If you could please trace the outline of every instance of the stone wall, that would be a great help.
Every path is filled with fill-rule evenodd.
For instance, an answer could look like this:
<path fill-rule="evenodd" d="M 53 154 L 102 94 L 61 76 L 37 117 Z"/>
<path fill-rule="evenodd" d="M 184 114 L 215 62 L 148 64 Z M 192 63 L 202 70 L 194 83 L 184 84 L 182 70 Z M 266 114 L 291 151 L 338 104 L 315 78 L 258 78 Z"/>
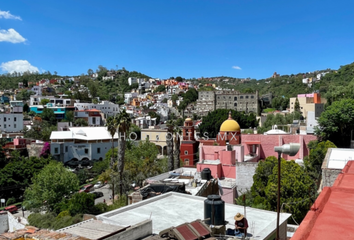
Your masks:
<path fill-rule="evenodd" d="M 323 169 L 322 170 L 322 181 L 321 190 L 325 187 L 329 187 L 333 186 L 334 183 L 337 178 L 337 177 L 342 171 L 342 169 L 333 169 L 325 168 Z"/>
<path fill-rule="evenodd" d="M 237 190 L 236 197 L 237 197 L 241 195 L 253 186 L 253 176 L 255 173 L 257 166 L 258 166 L 258 162 L 237 162 L 236 165 L 236 182 Z"/>
<path fill-rule="evenodd" d="M 29 157 L 35 156 L 33 157 L 39 157 L 40 154 L 44 145 L 44 143 L 32 143 L 27 145 L 27 149 Z"/>

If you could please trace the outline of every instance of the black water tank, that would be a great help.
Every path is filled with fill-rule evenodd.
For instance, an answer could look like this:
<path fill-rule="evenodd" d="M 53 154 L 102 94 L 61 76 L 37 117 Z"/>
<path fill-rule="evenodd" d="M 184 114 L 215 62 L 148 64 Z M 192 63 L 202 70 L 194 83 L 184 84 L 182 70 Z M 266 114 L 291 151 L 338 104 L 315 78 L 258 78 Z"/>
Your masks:
<path fill-rule="evenodd" d="M 224 225 L 225 223 L 225 203 L 222 199 L 221 201 L 221 196 L 217 195 L 209 195 L 207 199 L 204 202 L 204 219 L 209 219 L 204 222 L 209 225 Z"/>
<path fill-rule="evenodd" d="M 211 178 L 211 170 L 208 168 L 204 168 L 201 173 L 201 179 L 204 180 L 210 180 Z"/>

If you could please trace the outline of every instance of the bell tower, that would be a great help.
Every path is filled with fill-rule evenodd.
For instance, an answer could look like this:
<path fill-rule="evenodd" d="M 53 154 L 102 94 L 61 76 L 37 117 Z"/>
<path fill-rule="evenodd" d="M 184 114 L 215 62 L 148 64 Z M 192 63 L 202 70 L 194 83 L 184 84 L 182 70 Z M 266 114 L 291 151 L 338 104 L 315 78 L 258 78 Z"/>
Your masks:
<path fill-rule="evenodd" d="M 196 154 L 198 150 L 198 148 L 199 142 L 195 140 L 194 132 L 194 128 L 193 121 L 191 118 L 187 118 L 184 123 L 182 140 L 180 148 L 180 157 L 183 162 L 183 166 L 186 167 L 194 167 L 194 163 L 198 161 Z"/>

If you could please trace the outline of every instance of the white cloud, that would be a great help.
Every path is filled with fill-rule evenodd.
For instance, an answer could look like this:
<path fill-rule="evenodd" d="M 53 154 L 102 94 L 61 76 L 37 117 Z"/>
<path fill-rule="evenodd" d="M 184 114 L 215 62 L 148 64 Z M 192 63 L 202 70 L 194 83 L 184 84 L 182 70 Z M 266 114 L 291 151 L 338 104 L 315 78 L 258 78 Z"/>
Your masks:
<path fill-rule="evenodd" d="M 232 68 L 237 70 L 241 70 L 241 67 L 237 66 L 232 66 Z"/>
<path fill-rule="evenodd" d="M 8 11 L 1 11 L 0 9 L 0 18 L 9 19 L 10 19 L 22 20 L 21 17 L 10 14 L 10 12 Z"/>
<path fill-rule="evenodd" d="M 15 71 L 18 72 L 22 72 L 22 73 L 27 71 L 32 72 L 39 72 L 39 70 L 37 67 L 33 66 L 26 60 L 13 60 L 15 61 L 11 61 L 3 63 L 0 66 L 3 72 L 7 72 L 11 73 Z"/>
<path fill-rule="evenodd" d="M 0 30 L 0 42 L 5 42 L 18 43 L 25 42 L 26 40 L 25 38 L 21 36 L 18 32 L 11 28 L 7 30 Z"/>

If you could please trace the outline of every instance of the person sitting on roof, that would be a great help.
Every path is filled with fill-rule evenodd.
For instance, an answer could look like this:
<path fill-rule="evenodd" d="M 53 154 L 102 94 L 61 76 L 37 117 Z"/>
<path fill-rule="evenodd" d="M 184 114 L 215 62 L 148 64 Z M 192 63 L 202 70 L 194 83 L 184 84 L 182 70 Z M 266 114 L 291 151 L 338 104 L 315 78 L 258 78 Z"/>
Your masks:
<path fill-rule="evenodd" d="M 237 213 L 234 218 L 235 220 L 235 236 L 240 237 L 246 237 L 247 235 L 248 222 L 246 218 L 241 213 Z"/>

